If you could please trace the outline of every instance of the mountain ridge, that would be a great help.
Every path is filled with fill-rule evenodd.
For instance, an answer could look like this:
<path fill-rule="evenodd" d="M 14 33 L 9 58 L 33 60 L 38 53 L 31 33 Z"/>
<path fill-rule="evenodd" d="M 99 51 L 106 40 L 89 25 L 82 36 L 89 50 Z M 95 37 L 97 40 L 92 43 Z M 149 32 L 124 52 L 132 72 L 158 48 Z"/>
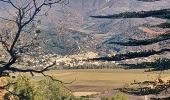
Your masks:
<path fill-rule="evenodd" d="M 92 18 L 89 16 L 102 15 L 110 15 L 128 11 L 129 12 L 146 11 L 154 9 L 164 9 L 169 8 L 170 0 L 163 0 L 150 3 L 151 2 L 144 2 L 137 0 L 71 0 L 69 4 L 65 5 L 56 5 L 51 8 L 51 13 L 49 13 L 47 17 L 40 18 L 40 19 L 44 25 L 42 28 L 42 35 L 47 36 L 48 39 L 52 37 L 51 42 L 48 42 L 43 48 L 52 48 L 51 51 L 47 50 L 46 52 L 58 53 L 65 54 L 71 54 L 78 53 L 82 50 L 83 51 L 93 51 L 101 53 L 119 52 L 123 52 L 127 50 L 134 50 L 145 49 L 145 47 L 139 48 L 135 47 L 133 48 L 123 47 L 111 44 L 108 42 L 117 41 L 127 41 L 128 38 L 135 38 L 139 39 L 145 36 L 150 36 L 145 32 L 141 31 L 138 27 L 155 25 L 162 22 L 166 21 L 150 17 L 143 19 L 138 18 L 128 19 L 100 19 Z M 62 24 L 64 28 L 63 35 L 59 34 L 60 33 L 49 29 L 54 29 L 61 26 L 59 25 Z M 55 37 L 52 33 L 58 34 Z M 2 12 L 0 12 L 0 15 L 5 14 Z M 160 44 L 155 44 L 156 47 Z M 62 36 L 62 43 L 60 37 Z M 74 49 L 71 52 L 70 49 Z M 154 47 L 153 45 L 149 47 Z"/>

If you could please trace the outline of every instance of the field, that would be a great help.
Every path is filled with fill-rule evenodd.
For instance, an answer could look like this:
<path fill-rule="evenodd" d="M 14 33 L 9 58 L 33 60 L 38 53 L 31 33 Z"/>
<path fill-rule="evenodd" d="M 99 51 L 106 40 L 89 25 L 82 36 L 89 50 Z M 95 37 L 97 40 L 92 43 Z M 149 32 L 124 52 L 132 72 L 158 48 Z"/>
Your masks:
<path fill-rule="evenodd" d="M 54 77 L 59 80 L 63 81 L 65 83 L 69 83 L 64 85 L 67 87 L 72 91 L 75 96 L 82 96 L 93 95 L 96 97 L 110 97 L 117 93 L 118 91 L 114 89 L 129 85 L 131 83 L 135 80 L 135 81 L 140 82 L 148 80 L 156 80 L 160 72 L 154 72 L 144 73 L 144 70 L 140 69 L 140 70 L 135 69 L 133 70 L 115 69 L 92 69 L 86 70 L 88 69 L 85 69 L 81 70 L 52 70 L 45 73 Z M 145 96 L 136 96 L 128 95 L 129 100 L 143 100 L 142 98 Z M 161 74 L 162 79 L 164 77 L 169 77 L 170 75 L 170 70 L 166 71 Z M 35 78 L 33 79 L 38 80 L 44 78 L 42 75 L 38 74 L 35 76 L 30 78 Z"/>
<path fill-rule="evenodd" d="M 133 82 L 134 80 L 140 82 L 148 80 L 154 80 L 158 77 L 160 72 L 154 72 L 144 73 L 144 70 L 140 69 L 140 70 L 135 69 L 131 70 L 117 69 L 83 69 L 81 70 L 52 70 L 45 73 L 49 75 L 50 75 L 57 79 L 62 81 L 62 82 L 66 83 L 65 86 L 72 91 L 73 95 L 77 97 L 84 96 L 92 96 L 93 94 L 93 98 L 113 97 L 117 92 L 120 92 L 114 89 L 119 88 L 126 86 Z M 146 97 L 144 96 L 140 96 L 130 95 L 126 94 L 126 95 L 128 98 L 128 100 L 142 100 Z M 32 78 L 37 81 L 42 79 L 46 77 L 41 76 L 43 75 L 38 74 L 33 77 L 26 73 L 26 75 L 30 76 L 30 78 Z M 163 72 L 161 75 L 162 78 L 170 76 L 170 70 Z M 4 91 L 0 91 L 0 94 L 2 94 L 6 93 Z M 12 75 L 16 75 L 17 77 L 17 73 Z M 150 95 L 148 95 L 152 97 L 154 96 Z M 170 94 L 170 92 L 167 93 Z M 1 95 L 0 96 L 1 99 Z"/>
<path fill-rule="evenodd" d="M 118 88 L 126 85 L 129 84 L 135 80 L 136 81 L 153 80 L 154 80 L 158 77 L 159 73 L 160 72 L 154 72 L 144 73 L 144 70 L 132 70 L 114 69 L 104 69 L 100 70 L 57 70 L 48 72 L 48 74 L 49 74 L 60 80 L 61 80 L 66 83 L 68 83 L 73 82 L 70 84 L 66 84 L 67 87 L 72 90 L 75 94 L 76 95 L 85 94 L 83 95 L 87 94 L 92 93 L 90 94 L 97 93 L 102 93 L 109 94 L 109 91 L 111 91 L 115 88 Z M 170 76 L 170 71 L 165 71 L 162 75 L 162 77 L 165 77 Z"/>

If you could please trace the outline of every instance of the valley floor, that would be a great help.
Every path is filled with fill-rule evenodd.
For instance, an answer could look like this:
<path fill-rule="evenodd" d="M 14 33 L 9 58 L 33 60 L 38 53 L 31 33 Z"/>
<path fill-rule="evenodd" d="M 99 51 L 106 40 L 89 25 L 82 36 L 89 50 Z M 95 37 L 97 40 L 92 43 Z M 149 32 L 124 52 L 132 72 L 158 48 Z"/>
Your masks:
<path fill-rule="evenodd" d="M 120 92 L 115 89 L 127 86 L 131 84 L 135 80 L 136 82 L 149 81 L 156 80 L 156 79 L 159 75 L 160 72 L 150 72 L 146 73 L 143 69 L 138 70 L 136 69 L 131 70 L 117 69 L 83 69 L 81 70 L 52 70 L 45 73 L 52 76 L 59 80 L 63 81 L 64 83 L 68 83 L 70 84 L 65 84 L 73 93 L 76 96 L 82 96 L 93 95 L 94 98 L 111 97 L 113 97 L 116 93 Z M 147 97 L 142 96 L 128 95 L 126 96 L 130 99 L 128 100 L 145 100 L 143 99 Z M 162 78 L 166 77 L 170 77 L 170 70 L 166 71 L 164 71 L 161 76 Z M 33 79 L 38 80 L 43 78 L 43 76 L 39 74 L 38 74 L 33 77 L 31 76 Z M 168 96 L 170 93 L 170 89 L 168 92 Z M 153 95 L 148 95 L 151 96 Z"/>
<path fill-rule="evenodd" d="M 119 92 L 117 90 L 113 90 L 113 89 L 118 88 L 120 88 L 124 86 L 130 85 L 134 80 L 140 82 L 148 80 L 154 80 L 158 77 L 159 73 L 160 72 L 152 72 L 144 73 L 144 70 L 140 69 L 141 70 L 134 69 L 136 70 L 132 70 L 114 69 L 100 69 L 102 70 L 96 69 L 92 69 L 94 70 L 54 70 L 47 73 L 51 75 L 52 75 L 58 79 L 61 80 L 66 83 L 70 83 L 70 84 L 65 85 L 69 88 L 69 89 L 73 91 L 74 95 L 79 96 L 83 96 L 93 94 L 97 94 L 96 97 L 112 97 L 115 93 Z M 144 96 L 134 96 L 128 95 L 129 99 L 132 100 L 143 100 L 144 98 Z M 166 71 L 160 76 L 163 77 L 169 77 L 170 75 L 170 70 Z M 69 82 L 73 82 L 71 83 Z"/>

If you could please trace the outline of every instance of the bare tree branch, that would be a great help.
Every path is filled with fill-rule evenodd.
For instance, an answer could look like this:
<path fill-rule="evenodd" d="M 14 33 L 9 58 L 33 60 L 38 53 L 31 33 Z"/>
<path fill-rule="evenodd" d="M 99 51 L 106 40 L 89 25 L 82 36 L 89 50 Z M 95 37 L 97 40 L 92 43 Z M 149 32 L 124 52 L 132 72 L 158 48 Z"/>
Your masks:
<path fill-rule="evenodd" d="M 15 32 L 12 33 L 11 38 L 10 40 L 4 41 L 0 41 L 9 55 L 10 55 L 9 59 L 9 63 L 8 61 L 3 67 L 2 65 L 3 69 L 1 72 L 5 71 L 22 72 L 38 73 L 42 73 L 49 70 L 49 68 L 53 66 L 55 64 L 48 66 L 42 70 L 36 71 L 38 70 L 28 69 L 24 69 L 13 67 L 11 66 L 17 61 L 18 57 L 17 53 L 20 52 L 17 50 L 19 50 L 27 46 L 28 46 L 28 44 L 17 47 L 18 45 L 19 40 L 24 31 L 24 27 L 25 28 L 30 24 L 31 24 L 41 11 L 44 7 L 50 7 L 55 4 L 59 3 L 64 3 L 65 0 L 43 0 L 39 1 L 33 0 L 25 0 L 24 3 L 22 1 L 21 3 L 18 1 L 15 2 L 11 0 L 0 0 L 0 2 L 5 3 L 11 6 L 13 10 L 14 8 L 16 12 L 16 17 L 15 15 L 14 19 L 10 19 L 2 17 L 0 17 L 1 19 L 12 22 L 18 27 L 15 27 Z M 13 15 L 10 15 L 9 13 L 9 15 L 13 17 Z"/>

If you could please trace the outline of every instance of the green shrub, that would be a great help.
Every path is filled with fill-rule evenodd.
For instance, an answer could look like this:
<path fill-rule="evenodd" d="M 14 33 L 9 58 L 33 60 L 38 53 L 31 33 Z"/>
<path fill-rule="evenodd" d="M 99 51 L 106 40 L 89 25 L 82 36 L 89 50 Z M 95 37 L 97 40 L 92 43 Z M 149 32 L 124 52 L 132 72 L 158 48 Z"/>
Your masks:
<path fill-rule="evenodd" d="M 113 97 L 104 97 L 100 99 L 102 100 L 128 100 L 127 96 L 124 94 L 120 92 L 118 93 Z"/>
<path fill-rule="evenodd" d="M 36 82 L 30 79 L 25 76 L 21 76 L 21 75 L 14 79 L 10 79 L 10 81 L 8 82 L 14 83 L 16 83 L 8 87 L 8 90 L 12 91 L 7 93 L 6 92 L 5 99 L 8 100 L 10 99 L 8 98 L 12 98 L 12 100 L 74 100 L 74 98 L 71 92 L 66 88 L 64 86 L 61 82 L 57 81 L 53 81 L 52 79 L 48 78 L 44 79 L 40 81 Z"/>
<path fill-rule="evenodd" d="M 71 92 L 66 88 L 65 88 L 61 82 L 57 81 L 53 81 L 52 79 L 48 78 L 47 79 L 39 81 L 38 84 L 36 95 L 36 100 L 63 100 L 73 98 L 73 96 Z"/>
<path fill-rule="evenodd" d="M 108 97 L 103 97 L 105 98 L 101 98 L 101 100 L 112 100 Z"/>
<path fill-rule="evenodd" d="M 34 82 L 31 82 L 31 80 L 24 76 L 18 76 L 16 79 L 10 80 L 9 79 L 9 83 L 15 83 L 8 87 L 9 92 L 10 91 L 11 91 L 13 92 L 6 93 L 5 98 L 8 100 L 9 98 L 13 98 L 15 100 L 23 100 L 21 99 L 30 100 L 34 100 L 35 95 L 36 93 L 34 85 L 32 83 Z"/>
<path fill-rule="evenodd" d="M 127 96 L 124 94 L 120 92 L 116 94 L 112 99 L 113 100 L 128 100 Z"/>

